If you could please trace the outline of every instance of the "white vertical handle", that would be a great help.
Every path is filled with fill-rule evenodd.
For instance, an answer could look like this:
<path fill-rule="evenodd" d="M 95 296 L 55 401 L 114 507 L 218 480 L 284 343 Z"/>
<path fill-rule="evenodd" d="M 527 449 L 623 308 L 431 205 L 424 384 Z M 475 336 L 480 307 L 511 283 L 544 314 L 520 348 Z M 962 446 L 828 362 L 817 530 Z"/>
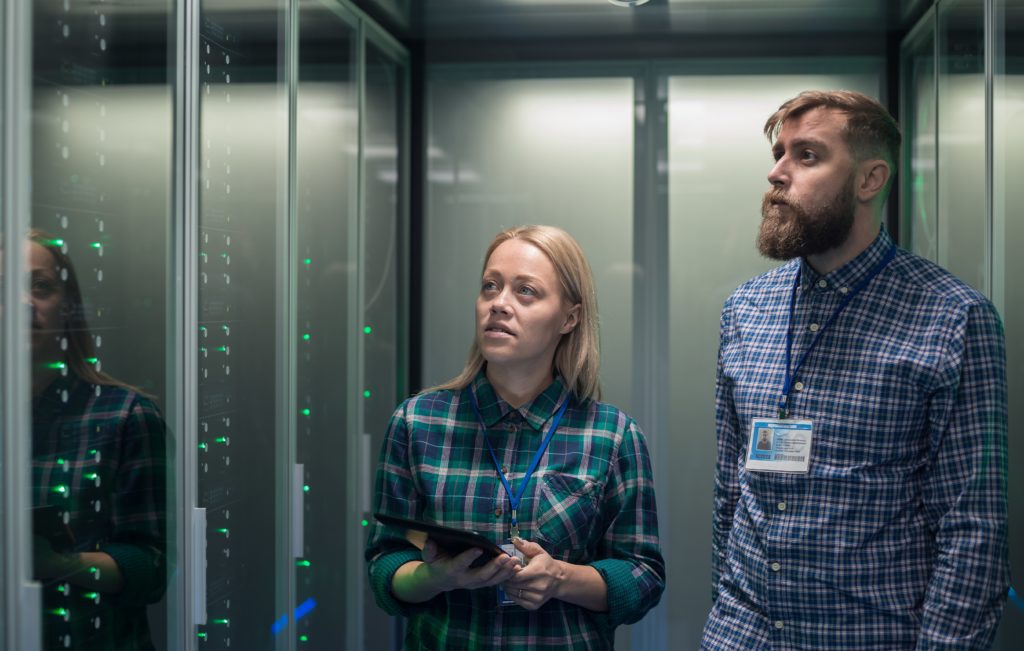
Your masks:
<path fill-rule="evenodd" d="M 207 524 L 205 508 L 192 508 L 192 583 L 193 589 L 192 600 L 194 625 L 205 625 L 207 621 L 207 583 Z"/>
<path fill-rule="evenodd" d="M 304 464 L 300 463 L 294 463 L 292 517 L 293 521 L 292 536 L 293 553 L 296 558 L 302 558 L 304 555 Z"/>

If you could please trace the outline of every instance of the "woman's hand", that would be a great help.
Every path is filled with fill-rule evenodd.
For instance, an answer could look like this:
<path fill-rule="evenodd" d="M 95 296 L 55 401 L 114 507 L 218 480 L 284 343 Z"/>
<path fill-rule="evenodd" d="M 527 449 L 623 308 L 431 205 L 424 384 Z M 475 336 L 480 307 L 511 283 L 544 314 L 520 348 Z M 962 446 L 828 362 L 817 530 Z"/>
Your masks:
<path fill-rule="evenodd" d="M 457 589 L 474 589 L 497 585 L 511 579 L 521 568 L 519 559 L 502 553 L 484 565 L 474 568 L 469 567 L 483 552 L 475 547 L 465 551 L 454 557 L 450 557 L 441 553 L 434 542 L 428 539 L 423 550 L 423 561 L 427 566 L 435 584 L 442 592 Z"/>
<path fill-rule="evenodd" d="M 492 586 L 506 582 L 522 569 L 518 558 L 503 554 L 496 557 L 484 565 L 474 568 L 469 567 L 482 553 L 480 549 L 472 548 L 452 557 L 440 553 L 435 543 L 428 539 L 422 551 L 423 560 L 406 563 L 394 575 L 392 581 L 392 591 L 397 598 L 408 603 L 423 603 L 444 592 L 457 589 L 474 589 Z"/>
<path fill-rule="evenodd" d="M 507 596 L 526 610 L 537 610 L 551 599 L 558 599 L 599 612 L 607 612 L 607 587 L 601 575 L 592 567 L 584 565 L 575 565 L 554 559 L 537 543 L 515 538 L 513 542 L 518 550 L 524 555 L 526 566 L 503 586 Z"/>

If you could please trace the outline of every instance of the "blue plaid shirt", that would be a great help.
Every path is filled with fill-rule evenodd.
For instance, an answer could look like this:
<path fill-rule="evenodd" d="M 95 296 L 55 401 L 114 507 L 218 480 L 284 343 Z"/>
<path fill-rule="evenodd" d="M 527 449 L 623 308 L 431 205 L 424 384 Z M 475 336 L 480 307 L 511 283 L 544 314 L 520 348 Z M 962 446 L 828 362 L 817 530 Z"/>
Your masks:
<path fill-rule="evenodd" d="M 828 328 L 794 379 L 789 417 L 814 421 L 814 433 L 809 474 L 776 474 L 743 469 L 752 418 L 776 416 L 785 370 L 785 346 L 795 274 L 801 275 L 792 326 L 794 364 L 841 301 L 886 255 L 893 243 L 883 230 L 871 246 L 851 262 L 822 277 L 799 258 L 745 283 L 728 300 L 723 308 L 716 399 L 718 445 L 713 532 L 713 607 L 704 630 L 704 649 L 825 649 L 829 650 L 988 649 L 993 638 L 1008 589 L 1007 530 L 1007 423 L 1004 338 L 1000 318 L 989 301 L 941 268 L 901 249 Z"/>

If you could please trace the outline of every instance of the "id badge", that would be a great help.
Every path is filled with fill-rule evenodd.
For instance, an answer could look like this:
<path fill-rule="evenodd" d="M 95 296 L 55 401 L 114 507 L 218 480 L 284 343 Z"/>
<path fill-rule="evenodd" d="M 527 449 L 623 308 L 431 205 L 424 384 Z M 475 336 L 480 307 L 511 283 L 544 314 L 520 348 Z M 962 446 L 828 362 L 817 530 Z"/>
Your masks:
<path fill-rule="evenodd" d="M 501 585 L 497 586 L 497 597 L 499 606 L 505 606 L 516 605 L 515 601 L 509 598 Z M 519 559 L 521 563 L 525 563 L 525 559 L 522 553 L 510 542 L 499 546 L 506 552 L 506 553 Z"/>
<path fill-rule="evenodd" d="M 787 473 L 807 473 L 809 469 L 810 457 L 813 438 L 813 422 L 809 420 L 763 418 L 752 420 L 745 468 L 748 470 Z"/>

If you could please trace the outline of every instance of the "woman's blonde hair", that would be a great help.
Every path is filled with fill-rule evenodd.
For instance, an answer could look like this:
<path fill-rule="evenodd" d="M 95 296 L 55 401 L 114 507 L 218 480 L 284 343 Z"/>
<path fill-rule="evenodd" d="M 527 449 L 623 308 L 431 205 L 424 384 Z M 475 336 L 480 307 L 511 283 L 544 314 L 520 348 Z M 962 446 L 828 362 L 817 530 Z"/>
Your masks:
<path fill-rule="evenodd" d="M 37 228 L 30 228 L 27 237 L 29 241 L 40 246 L 49 252 L 54 260 L 58 269 L 67 273 L 62 275 L 64 295 L 61 311 L 64 318 L 63 335 L 67 340 L 66 362 L 71 371 L 82 380 L 93 385 L 120 387 L 147 397 L 151 397 L 140 389 L 125 383 L 103 372 L 97 370 L 94 366 L 96 357 L 95 346 L 86 321 L 84 302 L 75 270 L 70 258 L 64 251 L 63 241 Z"/>
<path fill-rule="evenodd" d="M 560 228 L 543 225 L 529 225 L 509 229 L 497 234 L 484 255 L 484 269 L 496 247 L 509 240 L 518 239 L 534 246 L 546 255 L 553 265 L 561 288 L 562 300 L 571 305 L 579 305 L 579 322 L 571 331 L 563 335 L 557 346 L 554 357 L 554 370 L 563 377 L 568 387 L 577 400 L 601 399 L 599 364 L 600 360 L 597 301 L 592 271 L 581 248 L 572 236 Z M 469 385 L 486 363 L 475 336 L 465 366 L 459 375 L 440 385 L 424 390 L 460 390 Z"/>

